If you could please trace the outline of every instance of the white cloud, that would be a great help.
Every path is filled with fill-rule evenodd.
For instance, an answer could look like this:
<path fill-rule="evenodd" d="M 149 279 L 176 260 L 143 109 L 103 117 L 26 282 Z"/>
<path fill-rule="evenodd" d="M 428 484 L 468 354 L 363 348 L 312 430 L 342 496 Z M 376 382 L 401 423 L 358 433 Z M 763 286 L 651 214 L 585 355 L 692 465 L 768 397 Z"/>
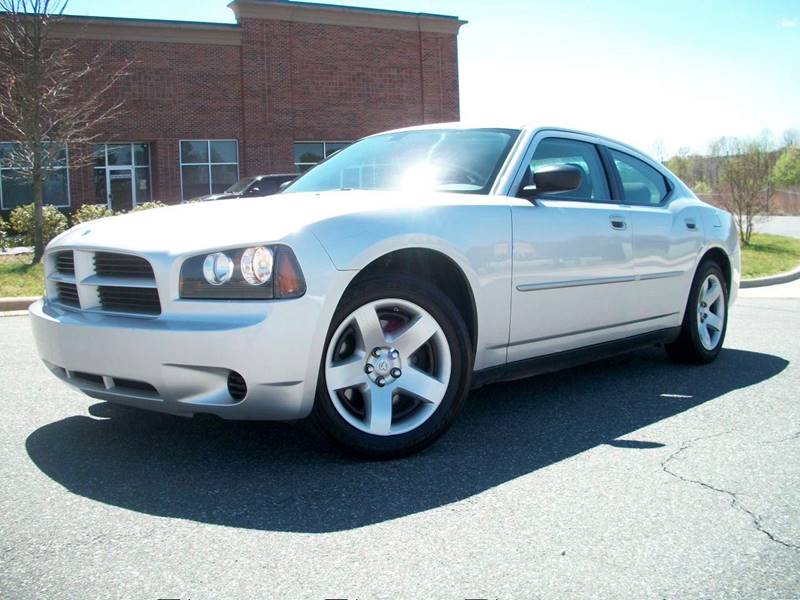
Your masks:
<path fill-rule="evenodd" d="M 783 28 L 800 28 L 800 18 L 785 18 L 781 20 L 780 25 Z"/>

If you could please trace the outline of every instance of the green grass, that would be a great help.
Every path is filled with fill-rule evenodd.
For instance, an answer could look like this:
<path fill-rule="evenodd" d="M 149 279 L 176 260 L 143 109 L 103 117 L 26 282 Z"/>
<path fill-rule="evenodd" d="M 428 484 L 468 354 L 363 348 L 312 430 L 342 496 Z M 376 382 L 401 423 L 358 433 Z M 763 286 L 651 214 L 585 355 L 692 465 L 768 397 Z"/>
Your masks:
<path fill-rule="evenodd" d="M 35 265 L 30 264 L 31 255 L 22 255 L 20 256 L 0 256 L 0 297 L 28 297 L 41 296 L 43 292 L 43 268 L 41 264 Z"/>
<path fill-rule="evenodd" d="M 746 246 L 742 244 L 742 279 L 748 279 L 768 276 L 792 270 L 800 265 L 800 239 L 791 238 L 783 236 L 753 233 L 750 244 Z"/>

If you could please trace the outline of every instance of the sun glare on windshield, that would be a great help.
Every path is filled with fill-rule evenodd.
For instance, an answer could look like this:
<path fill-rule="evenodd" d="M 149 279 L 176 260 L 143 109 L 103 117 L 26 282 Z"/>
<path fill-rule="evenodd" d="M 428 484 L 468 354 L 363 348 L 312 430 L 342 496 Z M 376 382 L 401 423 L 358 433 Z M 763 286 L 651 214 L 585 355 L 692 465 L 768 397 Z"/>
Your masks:
<path fill-rule="evenodd" d="M 379 135 L 365 139 L 343 150 L 309 171 L 287 189 L 285 193 L 330 191 L 343 189 L 416 191 L 427 190 L 479 194 L 487 194 L 492 187 L 499 171 L 519 133 L 517 130 L 495 129 L 453 129 L 435 130 L 419 129 Z"/>
<path fill-rule="evenodd" d="M 433 165 L 427 165 L 423 164 L 412 167 L 405 171 L 400 180 L 400 188 L 404 190 L 427 190 L 435 188 L 439 183 L 441 175 L 441 170 Z"/>

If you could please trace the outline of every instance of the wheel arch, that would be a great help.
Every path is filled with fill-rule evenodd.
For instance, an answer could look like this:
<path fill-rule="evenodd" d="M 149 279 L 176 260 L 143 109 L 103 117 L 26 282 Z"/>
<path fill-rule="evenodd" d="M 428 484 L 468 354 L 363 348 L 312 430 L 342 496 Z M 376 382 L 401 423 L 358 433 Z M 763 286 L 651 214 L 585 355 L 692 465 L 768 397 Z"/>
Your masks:
<path fill-rule="evenodd" d="M 477 350 L 478 330 L 478 312 L 474 293 L 468 277 L 458 262 L 442 251 L 420 246 L 404 248 L 386 252 L 366 264 L 350 282 L 345 292 L 353 286 L 371 278 L 393 274 L 413 277 L 433 284 L 452 301 L 467 327 L 473 352 Z"/>
<path fill-rule="evenodd" d="M 716 246 L 706 250 L 698 263 L 696 271 L 699 269 L 702 264 L 708 261 L 714 261 L 719 265 L 723 272 L 728 290 L 730 291 L 733 283 L 733 273 L 731 260 L 725 250 Z"/>

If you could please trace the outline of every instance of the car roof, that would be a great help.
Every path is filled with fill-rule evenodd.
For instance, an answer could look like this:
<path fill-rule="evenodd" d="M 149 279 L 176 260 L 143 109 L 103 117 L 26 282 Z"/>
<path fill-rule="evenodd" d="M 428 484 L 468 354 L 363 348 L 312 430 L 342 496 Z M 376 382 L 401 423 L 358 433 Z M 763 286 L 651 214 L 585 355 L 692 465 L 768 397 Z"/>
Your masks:
<path fill-rule="evenodd" d="M 558 126 L 545 126 L 533 124 L 512 124 L 500 121 L 459 121 L 438 123 L 406 127 L 374 134 L 379 135 L 390 133 L 397 133 L 406 131 L 448 129 L 460 130 L 471 129 L 509 129 L 534 135 L 540 131 L 557 132 L 586 136 L 595 138 L 601 142 L 621 147 L 651 162 L 655 162 L 647 153 L 631 145 L 608 136 L 582 130 Z"/>
<path fill-rule="evenodd" d="M 436 123 L 399 128 L 392 130 L 377 133 L 373 135 L 380 135 L 388 133 L 395 133 L 408 131 L 425 130 L 450 129 L 508 129 L 520 131 L 526 129 L 526 125 L 506 123 L 475 121 L 459 121 L 457 122 L 450 122 Z"/>

